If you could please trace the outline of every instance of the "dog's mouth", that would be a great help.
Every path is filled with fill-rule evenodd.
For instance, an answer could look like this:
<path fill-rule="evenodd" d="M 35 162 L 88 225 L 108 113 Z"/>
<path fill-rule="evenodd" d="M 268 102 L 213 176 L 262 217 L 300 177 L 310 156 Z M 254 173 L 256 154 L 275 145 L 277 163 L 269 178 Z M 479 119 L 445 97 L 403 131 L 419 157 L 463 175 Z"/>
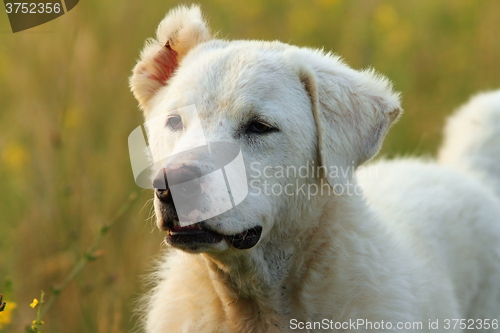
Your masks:
<path fill-rule="evenodd" d="M 204 245 L 220 243 L 224 239 L 235 248 L 243 250 L 244 249 L 249 249 L 255 246 L 260 239 L 262 232 L 262 227 L 258 226 L 248 229 L 240 233 L 232 235 L 224 235 L 207 228 L 204 222 L 200 222 L 183 227 L 179 223 L 177 220 L 173 225 L 167 229 L 168 234 L 165 239 L 167 243 L 173 246 L 184 248 L 187 247 L 191 249 L 198 248 Z"/>

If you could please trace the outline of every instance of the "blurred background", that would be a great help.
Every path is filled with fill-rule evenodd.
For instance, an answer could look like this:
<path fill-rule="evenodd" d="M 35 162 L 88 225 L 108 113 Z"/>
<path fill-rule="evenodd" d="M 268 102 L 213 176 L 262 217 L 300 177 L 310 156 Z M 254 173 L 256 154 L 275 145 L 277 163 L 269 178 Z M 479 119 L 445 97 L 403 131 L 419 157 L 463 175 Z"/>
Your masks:
<path fill-rule="evenodd" d="M 127 136 L 143 120 L 128 87 L 128 78 L 146 38 L 151 37 L 166 11 L 179 2 L 163 0 L 134 1 L 128 0 L 82 0 L 72 11 L 56 20 L 20 33 L 11 33 L 7 15 L 0 12 L 0 290 L 5 295 L 8 312 L 0 313 L 0 332 L 24 332 L 37 315 L 29 305 L 43 290 L 48 293 L 63 280 L 98 234 L 102 225 L 108 222 L 133 191 L 139 196 L 99 244 L 99 258 L 86 266 L 68 286 L 44 318 L 43 332 L 93 332 L 106 333 L 131 332 L 139 320 L 133 313 L 138 304 L 137 298 L 147 289 L 141 280 L 151 269 L 154 258 L 161 250 L 162 234 L 154 229 L 154 221 L 150 218 L 152 193 L 135 186 L 128 157 Z M 279 40 L 302 46 L 323 47 L 340 55 L 354 68 L 373 67 L 390 78 L 401 93 L 405 114 L 393 128 L 384 145 L 382 154 L 389 157 L 401 155 L 433 155 L 440 141 L 441 132 L 446 116 L 476 92 L 500 87 L 500 5 L 496 0 L 407 0 L 403 1 L 361 0 L 312 0 L 308 1 L 254 0 L 213 0 L 200 3 L 211 26 L 222 38 Z"/>

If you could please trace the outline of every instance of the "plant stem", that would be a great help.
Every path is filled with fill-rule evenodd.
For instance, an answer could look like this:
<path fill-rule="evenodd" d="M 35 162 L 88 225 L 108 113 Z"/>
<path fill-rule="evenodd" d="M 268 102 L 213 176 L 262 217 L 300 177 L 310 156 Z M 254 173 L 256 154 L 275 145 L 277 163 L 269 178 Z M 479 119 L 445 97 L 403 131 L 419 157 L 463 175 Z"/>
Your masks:
<path fill-rule="evenodd" d="M 101 226 L 98 235 L 71 271 L 57 288 L 52 289 L 50 298 L 43 307 L 38 320 L 41 320 L 50 309 L 61 293 L 73 279 L 85 266 L 88 262 L 96 259 L 94 254 L 102 238 L 107 234 L 109 230 L 129 209 L 137 198 L 137 193 L 133 192 L 129 196 L 127 201 L 120 207 L 109 221 Z"/>

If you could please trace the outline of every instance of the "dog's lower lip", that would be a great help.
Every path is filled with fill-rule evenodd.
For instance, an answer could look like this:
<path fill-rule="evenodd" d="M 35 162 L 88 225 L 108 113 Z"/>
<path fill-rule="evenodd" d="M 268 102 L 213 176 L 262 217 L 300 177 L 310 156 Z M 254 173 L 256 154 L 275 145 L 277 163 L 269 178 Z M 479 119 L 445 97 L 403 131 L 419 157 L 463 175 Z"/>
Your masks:
<path fill-rule="evenodd" d="M 204 225 L 203 222 L 192 224 L 184 227 L 176 226 L 168 230 L 167 240 L 171 243 L 182 243 L 185 238 L 186 242 L 194 240 L 198 240 L 203 243 L 215 243 L 225 239 L 235 248 L 240 249 L 248 249 L 254 247 L 260 239 L 262 231 L 262 227 L 258 226 L 248 229 L 238 234 L 230 235 L 224 235 L 208 229 Z"/>

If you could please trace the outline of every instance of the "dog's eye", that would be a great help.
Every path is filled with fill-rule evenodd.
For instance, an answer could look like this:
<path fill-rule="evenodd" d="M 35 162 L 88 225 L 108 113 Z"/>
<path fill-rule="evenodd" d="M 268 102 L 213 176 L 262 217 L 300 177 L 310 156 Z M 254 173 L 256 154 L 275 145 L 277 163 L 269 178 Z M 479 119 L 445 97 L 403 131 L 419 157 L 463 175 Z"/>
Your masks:
<path fill-rule="evenodd" d="M 269 132 L 276 129 L 265 123 L 258 121 L 254 121 L 249 125 L 248 130 L 248 131 L 256 133 L 264 133 Z"/>
<path fill-rule="evenodd" d="M 174 130 L 181 130 L 183 127 L 182 120 L 180 116 L 172 116 L 167 119 L 167 126 Z"/>

